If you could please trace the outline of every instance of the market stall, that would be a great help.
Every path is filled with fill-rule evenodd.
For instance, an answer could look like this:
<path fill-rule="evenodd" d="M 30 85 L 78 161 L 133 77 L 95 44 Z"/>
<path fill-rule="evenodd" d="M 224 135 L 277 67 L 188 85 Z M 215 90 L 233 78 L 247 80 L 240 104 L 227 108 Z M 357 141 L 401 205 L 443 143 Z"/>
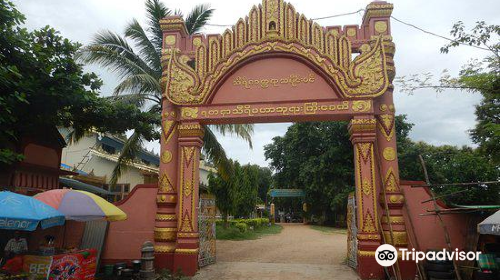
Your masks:
<path fill-rule="evenodd" d="M 56 254 L 51 256 L 29 255 L 23 255 L 23 271 L 26 272 L 30 275 L 34 275 L 38 279 L 60 280 L 73 279 L 93 279 L 96 271 L 96 249 L 91 249 L 87 250 L 84 250 L 69 252 L 62 254 Z"/>
<path fill-rule="evenodd" d="M 10 257 L 2 268 L 5 273 L 6 279 L 20 279 L 28 275 L 37 279 L 60 280 L 58 279 L 93 280 L 97 267 L 97 249 L 67 249 L 64 245 L 65 227 L 61 227 L 59 230 L 64 238 L 58 247 L 54 242 L 55 237 L 49 235 L 45 236 L 45 241 L 35 250 L 25 250 L 14 257 Z M 127 219 L 127 215 L 118 208 L 100 197 L 87 192 L 64 189 L 48 191 L 37 195 L 33 198 L 21 196 L 31 200 L 31 204 L 54 211 L 59 214 L 59 223 L 55 223 L 54 218 L 48 221 L 42 220 L 38 221 L 43 229 L 49 226 L 62 225 L 65 219 L 84 222 L 97 220 L 116 221 Z M 34 223 L 33 218 L 39 216 L 26 212 L 25 219 Z M 30 224 L 29 230 L 35 230 L 39 224 L 34 225 Z M 4 212 L 2 207 L 0 214 Z M 23 225 L 20 221 L 17 225 Z"/>
<path fill-rule="evenodd" d="M 26 277 L 30 271 L 23 271 L 23 263 L 24 257 L 28 252 L 27 240 L 21 236 L 20 231 L 33 232 L 38 228 L 45 229 L 51 227 L 63 225 L 65 221 L 64 215 L 55 209 L 31 197 L 6 191 L 0 192 L 0 201 L 2 205 L 0 208 L 0 230 L 12 233 L 10 238 L 3 249 L 3 254 L 0 260 L 0 279 L 21 279 Z"/>

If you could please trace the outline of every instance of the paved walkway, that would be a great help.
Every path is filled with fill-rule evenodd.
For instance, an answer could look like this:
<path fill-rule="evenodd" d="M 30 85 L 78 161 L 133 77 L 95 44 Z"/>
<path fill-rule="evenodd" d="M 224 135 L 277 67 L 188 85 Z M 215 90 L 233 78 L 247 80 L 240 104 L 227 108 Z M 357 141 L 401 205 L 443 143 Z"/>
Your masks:
<path fill-rule="evenodd" d="M 297 224 L 283 224 L 284 228 L 281 234 L 265 236 L 259 240 L 237 241 L 217 241 L 217 263 L 201 269 L 193 280 L 255 280 L 259 279 L 308 280 L 353 280 L 357 279 L 356 273 L 350 268 L 343 264 L 346 256 L 346 234 L 338 233 L 326 233 L 312 229 L 308 226 Z"/>

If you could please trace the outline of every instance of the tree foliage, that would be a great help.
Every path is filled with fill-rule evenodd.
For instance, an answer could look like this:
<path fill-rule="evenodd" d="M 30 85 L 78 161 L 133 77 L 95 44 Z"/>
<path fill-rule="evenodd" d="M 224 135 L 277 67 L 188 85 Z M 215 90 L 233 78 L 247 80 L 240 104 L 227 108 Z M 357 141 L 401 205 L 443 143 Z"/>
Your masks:
<path fill-rule="evenodd" d="M 265 146 L 265 155 L 275 173 L 273 179 L 275 188 L 299 188 L 305 191 L 309 214 L 320 216 L 326 215 L 325 220 L 331 220 L 333 216 L 345 213 L 348 193 L 354 190 L 354 174 L 353 151 L 347 130 L 347 122 L 312 122 L 292 124 L 284 136 L 273 138 L 273 143 Z M 484 157 L 479 151 L 469 147 L 435 146 L 420 142 L 414 142 L 408 137 L 413 125 L 407 121 L 405 115 L 398 115 L 395 120 L 399 164 L 401 179 L 410 180 L 423 180 L 424 176 L 418 157 L 421 153 L 425 159 L 432 183 L 448 183 L 496 180 L 499 175 L 498 170 L 488 162 L 488 158 Z M 471 187 L 470 191 L 454 196 L 448 201 L 459 204 L 481 204 L 498 203 L 499 195 L 499 189 L 494 185 L 489 186 Z M 434 188 L 440 194 L 455 192 L 460 187 Z M 296 208 L 301 205 L 287 199 L 288 208 L 291 204 Z"/>
<path fill-rule="evenodd" d="M 230 160 L 231 175 L 227 178 L 210 174 L 209 179 L 209 192 L 215 195 L 216 199 L 216 205 L 221 212 L 224 220 L 227 221 L 227 217 L 231 215 L 242 218 L 249 217 L 254 211 L 257 204 L 261 202 L 262 196 L 265 200 L 272 178 L 271 169 L 249 164 L 243 166 L 237 161 Z"/>
<path fill-rule="evenodd" d="M 98 96 L 98 91 L 102 83 L 95 73 L 83 73 L 82 66 L 74 61 L 73 57 L 80 45 L 62 37 L 56 30 L 47 26 L 39 30 L 29 31 L 21 26 L 24 22 L 25 18 L 15 7 L 11 2 L 1 0 L 0 5 L 0 64 L 0 106 L 2 113 L 0 117 L 0 164 L 10 164 L 23 158 L 15 153 L 13 143 L 17 142 L 24 134 L 36 129 L 58 126 L 73 127 L 76 135 L 81 135 L 91 129 L 102 132 L 121 133 L 133 127 L 137 127 L 144 131 L 147 138 L 153 138 L 151 127 L 157 120 L 156 116 L 142 112 L 132 105 L 120 102 L 116 103 Z"/>
<path fill-rule="evenodd" d="M 416 74 L 408 77 L 398 77 L 396 80 L 403 92 L 413 93 L 416 90 L 424 88 L 430 88 L 440 92 L 446 89 L 460 90 L 477 93 L 481 94 L 483 98 L 476 108 L 475 112 L 477 121 L 475 128 L 470 131 L 471 138 L 479 147 L 479 151 L 490 159 L 492 163 L 498 167 L 500 163 L 500 49 L 500 25 L 487 25 L 484 21 L 480 21 L 468 32 L 463 23 L 459 21 L 452 28 L 450 34 L 454 37 L 453 41 L 441 48 L 441 52 L 447 53 L 453 48 L 465 45 L 473 46 L 489 51 L 489 55 L 485 57 L 482 61 L 477 60 L 473 60 L 462 67 L 457 77 L 452 77 L 445 69 L 437 84 L 433 82 L 433 75 L 428 73 L 421 75 Z"/>
<path fill-rule="evenodd" d="M 115 99 L 130 102 L 146 112 L 160 115 L 162 103 L 162 89 L 160 85 L 160 79 L 162 75 L 162 67 L 160 61 L 163 42 L 163 35 L 160 24 L 160 20 L 175 13 L 185 18 L 186 28 L 190 34 L 198 33 L 209 20 L 213 12 L 209 5 L 198 5 L 185 17 L 178 11 L 174 12 L 163 3 L 158 0 L 145 0 L 147 24 L 145 29 L 135 18 L 127 25 L 123 37 L 111 31 L 103 31 L 96 34 L 92 43 L 80 50 L 77 55 L 80 60 L 86 63 L 99 65 L 119 74 L 120 82 L 114 91 Z M 233 134 L 245 140 L 251 145 L 251 135 L 253 131 L 253 125 L 242 124 L 240 125 L 225 125 L 205 126 L 205 131 L 203 151 L 207 159 L 215 164 L 220 175 L 227 177 L 230 164 L 225 151 L 218 141 L 214 132 L 217 131 L 223 134 Z M 119 163 L 115 168 L 111 180 L 111 184 L 115 184 L 123 169 L 127 167 L 126 162 L 132 159 L 145 138 L 142 130 L 134 129 L 134 133 L 127 141 L 127 145 L 131 149 L 123 149 L 120 155 Z M 151 130 L 160 130 L 160 125 Z"/>

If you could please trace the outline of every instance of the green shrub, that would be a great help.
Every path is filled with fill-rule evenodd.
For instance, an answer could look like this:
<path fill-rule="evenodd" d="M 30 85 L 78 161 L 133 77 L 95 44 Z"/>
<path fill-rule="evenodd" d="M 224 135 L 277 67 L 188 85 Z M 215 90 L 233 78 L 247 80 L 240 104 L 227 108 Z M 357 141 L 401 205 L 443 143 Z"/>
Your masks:
<path fill-rule="evenodd" d="M 245 223 L 236 223 L 233 225 L 241 231 L 239 232 L 246 232 L 248 229 L 248 225 Z"/>

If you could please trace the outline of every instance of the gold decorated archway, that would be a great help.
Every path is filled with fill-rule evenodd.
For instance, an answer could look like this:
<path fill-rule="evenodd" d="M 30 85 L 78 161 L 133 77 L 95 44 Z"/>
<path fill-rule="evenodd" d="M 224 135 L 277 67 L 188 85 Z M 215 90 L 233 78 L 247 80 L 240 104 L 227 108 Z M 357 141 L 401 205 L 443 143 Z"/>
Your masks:
<path fill-rule="evenodd" d="M 174 16 L 163 19 L 161 25 L 164 35 L 162 56 L 163 74 L 161 82 L 165 90 L 163 94 L 160 180 L 157 198 L 157 216 L 155 230 L 156 263 L 159 268 L 180 269 L 189 276 L 196 272 L 199 248 L 197 217 L 200 154 L 204 136 L 204 125 L 227 123 L 284 122 L 336 120 L 350 120 L 349 132 L 355 153 L 355 172 L 358 233 L 358 273 L 362 279 L 380 279 L 384 277 L 383 270 L 374 260 L 375 249 L 384 241 L 402 247 L 407 247 L 406 231 L 401 210 L 405 199 L 400 191 L 394 120 L 393 88 L 392 83 L 395 73 L 393 58 L 395 49 L 390 32 L 390 17 L 393 5 L 385 2 L 373 2 L 367 6 L 361 25 L 332 26 L 324 27 L 296 12 L 292 5 L 281 0 L 263 0 L 261 5 L 253 7 L 247 16 L 221 34 L 201 34 L 189 35 L 182 17 Z M 390 211 L 383 207 L 386 201 Z"/>

